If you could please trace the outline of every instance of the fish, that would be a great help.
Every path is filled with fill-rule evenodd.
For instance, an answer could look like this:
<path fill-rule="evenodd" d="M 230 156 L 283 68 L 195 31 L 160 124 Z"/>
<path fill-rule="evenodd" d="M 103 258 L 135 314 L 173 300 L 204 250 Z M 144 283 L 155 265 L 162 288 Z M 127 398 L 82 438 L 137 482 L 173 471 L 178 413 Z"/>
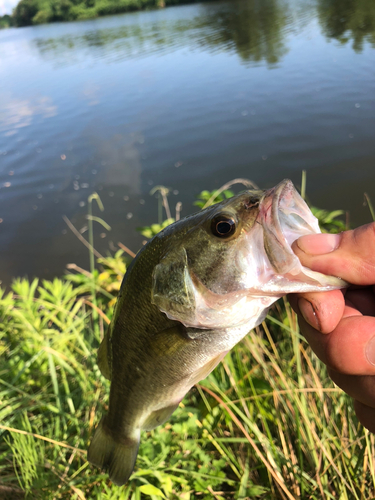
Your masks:
<path fill-rule="evenodd" d="M 104 377 L 111 381 L 108 412 L 100 420 L 88 449 L 88 461 L 107 471 L 112 482 L 121 486 L 129 480 L 135 465 L 142 431 L 151 430 L 167 421 L 191 387 L 209 375 L 228 352 L 252 329 L 263 321 L 271 305 L 286 293 L 333 290 L 346 287 L 346 283 L 338 277 L 325 275 L 304 267 L 292 250 L 291 244 L 301 236 L 320 232 L 318 222 L 290 180 L 286 179 L 273 188 L 266 190 L 248 190 L 178 221 L 165 228 L 146 244 L 133 260 L 123 279 L 112 320 L 98 351 L 98 365 Z"/>

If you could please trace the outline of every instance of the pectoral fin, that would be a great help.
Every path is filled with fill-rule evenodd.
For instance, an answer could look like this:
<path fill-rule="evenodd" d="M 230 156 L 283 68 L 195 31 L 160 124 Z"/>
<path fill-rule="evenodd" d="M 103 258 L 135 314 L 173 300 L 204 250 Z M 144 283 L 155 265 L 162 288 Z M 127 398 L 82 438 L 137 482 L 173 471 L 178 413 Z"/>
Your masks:
<path fill-rule="evenodd" d="M 151 343 L 149 347 L 152 351 L 156 360 L 160 357 L 166 358 L 175 356 L 178 353 L 183 351 L 189 344 L 189 337 L 186 329 L 181 323 L 175 326 L 157 333 L 153 338 Z"/>

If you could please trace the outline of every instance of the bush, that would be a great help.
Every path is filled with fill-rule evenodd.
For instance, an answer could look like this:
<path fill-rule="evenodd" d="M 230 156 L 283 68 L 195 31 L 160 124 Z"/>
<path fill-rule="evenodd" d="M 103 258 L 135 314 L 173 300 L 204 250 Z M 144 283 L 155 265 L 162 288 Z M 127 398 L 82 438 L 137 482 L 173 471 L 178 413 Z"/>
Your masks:
<path fill-rule="evenodd" d="M 14 20 L 16 26 L 27 26 L 32 24 L 34 18 L 37 14 L 40 9 L 40 0 L 21 0 L 17 5 L 13 12 L 13 16 Z"/>
<path fill-rule="evenodd" d="M 66 21 L 71 19 L 70 10 L 71 12 L 72 4 L 69 0 L 52 0 L 50 4 L 51 14 L 50 21 L 54 22 L 57 21 Z"/>
<path fill-rule="evenodd" d="M 44 24 L 50 22 L 51 18 L 51 11 L 47 10 L 41 10 L 33 17 L 32 22 L 33 25 Z"/>

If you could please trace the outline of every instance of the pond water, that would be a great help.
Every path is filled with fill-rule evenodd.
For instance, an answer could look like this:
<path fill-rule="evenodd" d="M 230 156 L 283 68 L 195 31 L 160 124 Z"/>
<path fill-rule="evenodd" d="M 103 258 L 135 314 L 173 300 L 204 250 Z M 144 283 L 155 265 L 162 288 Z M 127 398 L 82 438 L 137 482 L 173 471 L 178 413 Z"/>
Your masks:
<path fill-rule="evenodd" d="M 307 170 L 307 195 L 315 207 L 349 210 L 351 226 L 371 221 L 369 209 L 362 204 L 366 191 L 375 205 L 375 17 L 372 0 L 300 0 L 234 0 L 171 7 L 163 10 L 140 12 L 82 22 L 38 26 L 0 31 L 0 279 L 5 283 L 20 275 L 50 278 L 64 273 L 65 265 L 72 262 L 88 268 L 88 251 L 69 229 L 61 216 L 66 215 L 85 236 L 88 195 L 97 191 L 106 209 L 99 214 L 111 227 L 111 232 L 96 223 L 95 246 L 100 252 L 113 251 L 120 241 L 136 252 L 144 239 L 135 228 L 158 221 L 158 201 L 149 191 L 158 184 L 169 187 L 171 210 L 181 200 L 183 217 L 195 210 L 193 202 L 200 190 L 217 188 L 236 177 L 246 177 L 266 189 L 288 176 L 299 186 L 303 169 Z"/>

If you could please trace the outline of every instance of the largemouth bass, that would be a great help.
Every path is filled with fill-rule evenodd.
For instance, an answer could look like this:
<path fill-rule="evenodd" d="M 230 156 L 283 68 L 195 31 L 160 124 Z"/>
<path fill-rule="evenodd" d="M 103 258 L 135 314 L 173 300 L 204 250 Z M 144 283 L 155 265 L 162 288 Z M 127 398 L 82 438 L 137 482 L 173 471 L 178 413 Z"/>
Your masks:
<path fill-rule="evenodd" d="M 102 374 L 111 381 L 109 409 L 98 425 L 88 451 L 88 460 L 97 466 L 108 469 L 110 480 L 119 485 L 126 483 L 134 468 L 142 430 L 150 430 L 165 422 L 191 387 L 210 373 L 230 349 L 252 329 L 263 321 L 271 304 L 287 293 L 338 289 L 346 285 L 341 279 L 324 275 L 303 267 L 291 248 L 292 242 L 302 235 L 320 232 L 317 220 L 289 180 L 284 180 L 274 188 L 266 191 L 249 190 L 170 225 L 152 239 L 136 256 L 124 277 L 112 321 L 98 352 L 98 363 Z"/>

